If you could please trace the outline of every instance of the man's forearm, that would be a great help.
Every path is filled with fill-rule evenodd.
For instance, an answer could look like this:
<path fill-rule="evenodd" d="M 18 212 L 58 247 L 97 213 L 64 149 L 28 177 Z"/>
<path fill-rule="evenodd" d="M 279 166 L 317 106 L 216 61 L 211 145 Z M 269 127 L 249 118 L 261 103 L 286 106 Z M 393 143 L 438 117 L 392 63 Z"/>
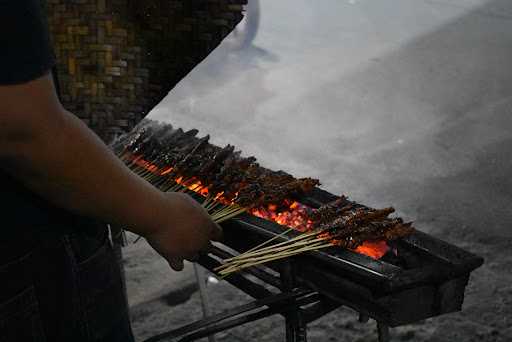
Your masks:
<path fill-rule="evenodd" d="M 90 129 L 72 114 L 63 109 L 56 96 L 50 74 L 17 86 L 0 86 L 0 168 L 18 179 L 28 187 L 54 204 L 80 214 L 123 226 L 145 237 L 152 247 L 168 260 L 175 270 L 183 269 L 183 259 L 196 257 L 198 253 L 208 248 L 210 239 L 220 239 L 221 229 L 211 219 L 206 210 L 189 196 L 181 193 L 164 194 L 128 169 Z"/>
<path fill-rule="evenodd" d="M 137 231 L 146 229 L 155 223 L 147 220 L 158 218 L 156 214 L 161 212 L 162 194 L 152 186 L 129 170 L 108 148 L 104 143 L 77 118 L 70 113 L 65 112 L 61 129 L 55 132 L 46 132 L 27 144 L 15 168 L 17 177 L 33 190 L 59 206 L 84 215 L 102 219 L 107 222 L 131 226 L 130 228 Z"/>
<path fill-rule="evenodd" d="M 4 92 L 8 95 L 2 99 L 6 114 L 0 117 L 0 128 L 2 135 L 0 139 L 0 167 L 21 181 L 32 190 L 56 205 L 80 214 L 100 219 L 106 222 L 123 225 L 138 233 L 144 234 L 157 224 L 163 213 L 173 208 L 161 208 L 169 203 L 163 199 L 163 194 L 158 190 L 129 170 L 89 128 L 71 113 L 65 111 L 61 106 L 43 103 L 27 103 L 30 94 L 22 93 L 23 99 L 16 99 L 18 93 L 15 88 Z M 48 90 L 49 86 L 36 84 L 37 90 L 51 92 L 46 96 L 51 98 L 53 89 Z M 40 111 L 44 114 L 31 115 L 35 111 Z M 20 112 L 16 115 L 8 116 L 14 111 Z M 43 79 L 35 82 L 51 82 Z"/>

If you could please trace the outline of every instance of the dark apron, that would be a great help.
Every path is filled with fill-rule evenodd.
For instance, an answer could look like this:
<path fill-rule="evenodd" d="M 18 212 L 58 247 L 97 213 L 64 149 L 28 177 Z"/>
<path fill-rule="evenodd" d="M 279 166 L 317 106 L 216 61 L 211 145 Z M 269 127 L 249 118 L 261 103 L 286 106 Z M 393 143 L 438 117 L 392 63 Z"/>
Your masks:
<path fill-rule="evenodd" d="M 14 182 L 5 184 L 6 177 L 0 183 L 3 188 L 2 195 L 3 204 L 0 240 L 0 342 L 65 341 L 88 342 L 96 341 L 133 342 L 121 277 L 120 268 L 109 240 L 107 226 L 88 219 L 82 218 L 51 206 Z"/>

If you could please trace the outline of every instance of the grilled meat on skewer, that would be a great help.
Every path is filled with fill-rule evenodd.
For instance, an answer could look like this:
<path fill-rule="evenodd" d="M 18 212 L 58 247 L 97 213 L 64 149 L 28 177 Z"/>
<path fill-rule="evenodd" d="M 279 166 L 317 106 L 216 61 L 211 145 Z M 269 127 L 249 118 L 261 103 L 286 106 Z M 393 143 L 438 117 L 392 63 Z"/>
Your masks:
<path fill-rule="evenodd" d="M 200 184 L 202 189 L 207 188 L 210 195 L 222 194 L 222 203 L 234 203 L 245 208 L 266 208 L 279 213 L 290 209 L 290 204 L 304 196 L 320 184 L 318 180 L 309 178 L 298 179 L 283 171 L 274 171 L 261 167 L 254 157 L 244 158 L 231 144 L 222 148 L 209 144 L 209 135 L 199 139 L 197 130 L 184 131 L 180 129 L 174 129 L 169 125 L 163 125 L 147 122 L 129 135 L 119 140 L 115 146 L 116 151 L 130 167 L 164 190 L 172 188 L 175 180 L 180 179 L 180 184 L 187 186 Z M 327 230 L 333 241 L 348 248 L 354 248 L 366 241 L 375 239 L 392 240 L 409 234 L 412 230 L 410 223 L 405 224 L 399 219 L 394 219 L 387 217 L 394 212 L 394 208 L 374 209 L 364 207 L 348 200 L 343 196 L 332 203 L 324 205 L 317 209 L 307 209 L 303 214 L 309 224 L 306 229 L 310 228 Z"/>

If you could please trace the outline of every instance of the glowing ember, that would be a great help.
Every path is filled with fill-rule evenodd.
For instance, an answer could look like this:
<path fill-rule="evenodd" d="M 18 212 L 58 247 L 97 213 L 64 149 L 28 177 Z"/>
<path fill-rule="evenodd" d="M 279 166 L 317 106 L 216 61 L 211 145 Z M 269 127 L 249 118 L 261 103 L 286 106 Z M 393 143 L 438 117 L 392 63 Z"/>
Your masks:
<path fill-rule="evenodd" d="M 310 231 L 314 229 L 314 223 L 310 218 L 311 208 L 296 201 L 287 200 L 283 205 L 270 204 L 266 207 L 255 208 L 248 210 L 252 215 L 289 227 L 301 232 Z M 375 259 L 381 259 L 390 249 L 386 241 L 365 241 L 362 245 L 358 246 L 354 251 Z M 208 195 L 208 187 L 203 185 L 200 181 L 194 179 L 185 181 L 182 177 L 178 177 L 175 182 L 195 192 L 204 196 Z M 170 167 L 160 171 L 157 166 L 147 161 L 140 157 L 134 157 L 131 162 L 149 171 L 164 176 L 172 172 L 174 168 Z M 215 200 L 225 204 L 232 204 L 232 201 L 223 198 L 223 193 L 215 194 Z M 332 240 L 334 246 L 337 242 Z"/>
<path fill-rule="evenodd" d="M 383 257 L 389 250 L 390 248 L 387 243 L 386 241 L 365 241 L 362 245 L 358 246 L 355 250 L 357 252 L 371 257 L 375 259 L 379 259 Z"/>
<path fill-rule="evenodd" d="M 287 208 L 279 210 L 277 205 L 270 205 L 266 208 L 256 208 L 249 211 L 252 215 L 271 221 L 275 222 L 281 225 L 290 227 L 301 232 L 309 231 L 314 228 L 313 222 L 309 218 L 309 213 L 311 212 L 311 208 L 293 200 Z M 381 259 L 388 251 L 389 247 L 386 241 L 367 241 L 354 250 L 357 252 L 375 259 Z M 333 245 L 336 245 L 338 241 L 332 240 Z"/>
<path fill-rule="evenodd" d="M 272 204 L 267 207 L 269 208 L 259 208 L 251 209 L 250 213 L 255 216 L 275 222 L 281 225 L 290 227 L 302 232 L 308 231 L 313 229 L 313 222 L 309 219 L 308 210 L 311 210 L 306 206 L 295 201 L 288 205 L 288 208 L 282 209 L 278 211 L 278 206 Z"/>
<path fill-rule="evenodd" d="M 197 180 L 193 180 L 186 182 L 184 182 L 182 177 L 181 177 L 176 180 L 176 183 L 181 185 L 187 188 L 192 191 L 193 191 L 203 196 L 207 196 L 209 193 L 208 188 L 201 183 L 201 182 Z M 216 199 L 218 199 L 221 195 L 221 194 L 217 194 Z"/>
<path fill-rule="evenodd" d="M 160 175 L 163 176 L 168 174 L 174 170 L 172 169 L 174 168 L 170 167 L 166 170 L 162 171 Z"/>

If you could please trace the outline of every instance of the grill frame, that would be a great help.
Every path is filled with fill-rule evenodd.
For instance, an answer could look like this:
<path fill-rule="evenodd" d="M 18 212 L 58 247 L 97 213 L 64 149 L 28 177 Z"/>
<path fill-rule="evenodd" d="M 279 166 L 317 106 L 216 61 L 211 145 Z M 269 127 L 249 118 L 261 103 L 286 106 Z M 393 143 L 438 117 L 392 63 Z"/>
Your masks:
<path fill-rule="evenodd" d="M 336 247 L 310 252 L 283 260 L 278 260 L 261 267 L 255 267 L 253 272 L 248 272 L 257 277 L 267 269 L 282 273 L 287 264 L 292 264 L 298 286 L 312 289 L 335 302 L 352 308 L 360 313 L 392 327 L 413 323 L 417 321 L 447 313 L 461 310 L 466 286 L 471 272 L 483 264 L 483 258 L 420 231 L 416 231 L 411 235 L 395 242 L 394 246 L 400 250 L 412 252 L 422 265 L 407 269 L 348 250 Z M 248 214 L 244 214 L 223 224 L 224 234 L 223 245 L 238 252 L 242 252 L 282 233 L 283 227 L 275 223 Z M 299 201 L 314 208 L 335 200 L 339 197 L 317 187 L 309 196 Z M 205 263 L 206 268 L 213 269 L 211 264 Z"/>
<path fill-rule="evenodd" d="M 215 315 L 179 328 L 155 335 L 144 342 L 155 342 L 170 338 L 182 342 L 194 341 L 203 337 L 280 313 L 286 320 L 286 342 L 307 342 L 307 324 L 342 306 L 350 307 L 358 313 L 360 322 L 365 324 L 371 317 L 377 321 L 378 342 L 390 342 L 389 327 L 396 327 L 443 314 L 461 310 L 466 286 L 472 271 L 483 264 L 483 258 L 421 232 L 417 231 L 411 235 L 394 243 L 394 247 L 401 251 L 415 251 L 411 255 L 417 258 L 416 267 L 406 268 L 336 247 L 314 251 L 252 267 L 226 277 L 225 280 L 254 298 L 254 302 L 235 307 Z M 225 259 L 247 250 L 283 232 L 283 227 L 275 223 L 246 214 L 222 223 L 224 231 L 223 243 L 216 243 L 209 254 L 201 256 L 198 263 L 212 272 Z M 339 198 L 318 188 L 300 202 L 314 208 Z"/>

